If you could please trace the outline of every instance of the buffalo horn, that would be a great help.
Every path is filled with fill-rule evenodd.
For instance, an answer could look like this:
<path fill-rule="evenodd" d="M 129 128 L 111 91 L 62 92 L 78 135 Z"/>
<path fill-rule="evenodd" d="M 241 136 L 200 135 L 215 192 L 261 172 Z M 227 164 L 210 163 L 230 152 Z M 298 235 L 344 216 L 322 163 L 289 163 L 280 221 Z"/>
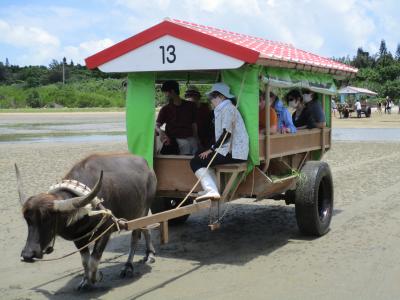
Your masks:
<path fill-rule="evenodd" d="M 70 212 L 85 206 L 91 202 L 96 196 L 100 190 L 102 184 L 103 172 L 104 171 L 100 171 L 100 176 L 96 184 L 90 193 L 84 196 L 76 197 L 68 199 L 62 200 L 55 200 L 54 203 L 54 210 L 62 212 Z"/>
<path fill-rule="evenodd" d="M 27 198 L 26 197 L 23 191 L 23 186 L 19 170 L 16 163 L 13 165 L 15 166 L 15 170 L 17 179 L 17 188 L 19 196 L 20 204 L 23 206 Z"/>

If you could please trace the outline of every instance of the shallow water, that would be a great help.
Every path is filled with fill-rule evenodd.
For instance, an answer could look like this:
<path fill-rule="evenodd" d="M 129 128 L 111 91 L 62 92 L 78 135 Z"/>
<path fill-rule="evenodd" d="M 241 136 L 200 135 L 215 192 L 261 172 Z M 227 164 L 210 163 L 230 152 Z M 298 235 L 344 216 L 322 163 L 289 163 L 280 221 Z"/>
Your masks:
<path fill-rule="evenodd" d="M 0 122 L 0 143 L 25 143 L 72 142 L 99 142 L 114 141 L 119 142 L 126 141 L 125 120 L 119 116 L 118 118 L 105 120 L 103 119 L 91 119 L 68 122 L 50 120 L 46 120 L 26 123 L 22 122 L 14 123 Z M 400 142 L 400 128 L 334 128 L 332 134 L 333 141 L 367 141 L 390 142 Z"/>
<path fill-rule="evenodd" d="M 97 115 L 72 115 L 65 117 L 65 116 L 45 115 L 27 116 L 30 118 L 23 118 L 18 116 L 11 120 L 4 118 L 0 120 L 0 143 L 26 143 L 71 142 L 87 142 L 124 141 L 126 138 L 125 123 L 125 119 L 119 115 L 115 115 L 102 117 Z"/>
<path fill-rule="evenodd" d="M 400 128 L 333 128 L 332 135 L 332 140 L 343 141 L 368 141 L 389 142 L 400 142 Z"/>

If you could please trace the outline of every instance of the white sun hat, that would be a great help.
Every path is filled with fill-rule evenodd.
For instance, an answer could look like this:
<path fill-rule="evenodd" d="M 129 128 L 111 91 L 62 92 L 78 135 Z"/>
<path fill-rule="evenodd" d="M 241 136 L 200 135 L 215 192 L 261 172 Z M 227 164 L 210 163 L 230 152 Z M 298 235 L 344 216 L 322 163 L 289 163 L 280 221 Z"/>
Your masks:
<path fill-rule="evenodd" d="M 227 98 L 234 98 L 235 96 L 231 94 L 230 93 L 230 89 L 228 85 L 224 83 L 220 82 L 214 84 L 213 85 L 210 91 L 205 94 L 208 96 L 213 92 L 218 92 L 223 95 Z"/>

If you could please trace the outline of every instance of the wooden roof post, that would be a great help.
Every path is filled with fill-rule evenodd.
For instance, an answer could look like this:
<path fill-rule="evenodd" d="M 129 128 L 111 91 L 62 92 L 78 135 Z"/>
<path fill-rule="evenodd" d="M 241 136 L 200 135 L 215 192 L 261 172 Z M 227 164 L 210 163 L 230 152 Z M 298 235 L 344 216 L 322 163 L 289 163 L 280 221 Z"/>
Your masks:
<path fill-rule="evenodd" d="M 268 83 L 266 85 L 265 114 L 266 123 L 265 128 L 265 161 L 263 169 L 264 174 L 266 172 L 269 166 L 270 158 L 270 87 Z"/>

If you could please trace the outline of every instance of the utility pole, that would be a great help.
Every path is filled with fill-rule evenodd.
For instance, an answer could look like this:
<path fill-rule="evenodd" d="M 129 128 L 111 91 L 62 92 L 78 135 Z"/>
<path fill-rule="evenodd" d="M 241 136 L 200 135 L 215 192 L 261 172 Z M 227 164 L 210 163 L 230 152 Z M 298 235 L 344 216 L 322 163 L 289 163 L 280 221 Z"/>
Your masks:
<path fill-rule="evenodd" d="M 65 69 L 66 59 L 64 56 L 62 63 L 62 80 L 64 86 L 65 84 Z"/>

